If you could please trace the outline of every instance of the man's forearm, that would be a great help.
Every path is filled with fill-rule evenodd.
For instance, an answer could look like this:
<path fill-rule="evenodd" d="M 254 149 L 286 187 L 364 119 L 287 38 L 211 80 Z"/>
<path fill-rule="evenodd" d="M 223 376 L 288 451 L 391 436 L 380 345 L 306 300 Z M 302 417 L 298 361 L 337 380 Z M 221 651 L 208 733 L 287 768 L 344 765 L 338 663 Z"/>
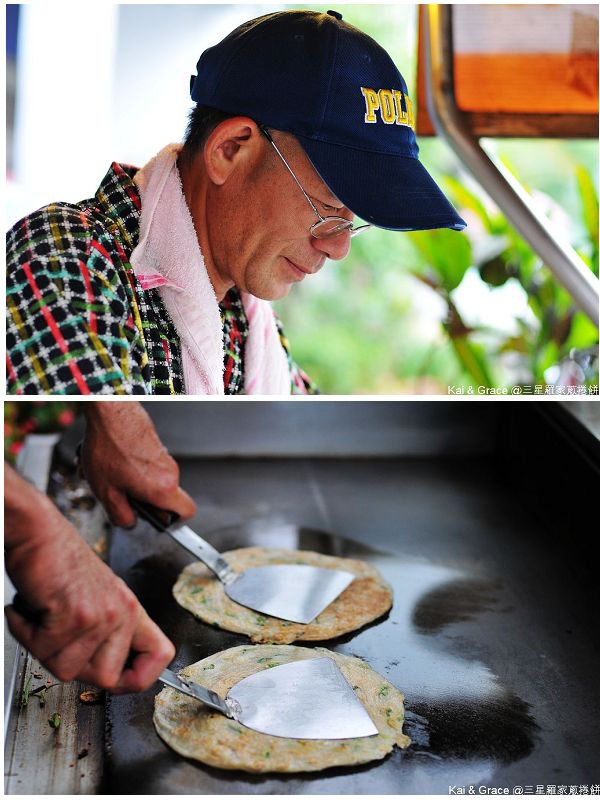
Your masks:
<path fill-rule="evenodd" d="M 5 467 L 5 565 L 21 600 L 21 604 L 6 606 L 5 613 L 10 632 L 60 680 L 70 680 L 76 677 L 114 691 L 135 691 L 148 688 L 175 653 L 173 646 L 147 615 L 129 588 L 103 563 L 51 501 L 27 483 L 10 466 Z M 126 660 L 133 652 L 134 658 L 131 667 L 125 667 Z M 34 614 L 22 613 L 29 608 Z"/>
<path fill-rule="evenodd" d="M 9 465 L 5 463 L 4 476 L 4 537 L 5 549 L 35 545 L 46 536 L 46 528 L 44 521 L 54 508 L 53 504 L 45 495 L 38 491 L 24 479 Z"/>

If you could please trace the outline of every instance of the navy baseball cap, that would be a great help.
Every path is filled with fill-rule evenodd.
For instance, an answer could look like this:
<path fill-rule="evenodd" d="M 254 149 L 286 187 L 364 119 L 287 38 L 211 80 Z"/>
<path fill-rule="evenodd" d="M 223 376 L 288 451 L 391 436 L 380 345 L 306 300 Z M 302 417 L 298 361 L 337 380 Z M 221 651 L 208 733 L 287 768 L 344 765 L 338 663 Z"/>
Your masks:
<path fill-rule="evenodd" d="M 336 10 L 325 13 L 292 10 L 273 13 L 245 22 L 214 47 L 205 50 L 197 64 L 197 75 L 191 77 L 191 97 L 195 102 L 230 114 L 248 116 L 269 128 L 291 133 L 298 139 L 318 173 L 331 190 L 355 215 L 376 226 L 394 230 L 417 230 L 439 228 L 463 229 L 467 226 L 418 159 L 418 150 L 414 130 L 414 113 L 404 80 L 386 51 L 369 36 L 345 22 Z"/>

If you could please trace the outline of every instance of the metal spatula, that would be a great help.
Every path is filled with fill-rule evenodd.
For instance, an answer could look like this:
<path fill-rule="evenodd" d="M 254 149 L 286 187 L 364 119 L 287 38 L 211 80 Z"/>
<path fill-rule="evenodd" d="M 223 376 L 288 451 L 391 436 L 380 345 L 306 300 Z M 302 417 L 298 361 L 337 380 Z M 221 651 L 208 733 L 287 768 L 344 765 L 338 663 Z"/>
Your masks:
<path fill-rule="evenodd" d="M 241 680 L 231 688 L 225 698 L 220 697 L 217 693 L 180 676 L 168 669 L 163 670 L 160 681 L 258 732 L 286 738 L 315 739 L 348 739 L 376 735 L 378 730 L 337 665 L 331 658 L 323 657 L 297 661 L 262 670 Z"/>
<path fill-rule="evenodd" d="M 323 611 L 351 583 L 355 576 L 347 571 L 303 565 L 287 564 L 252 567 L 241 573 L 236 573 L 221 554 L 188 526 L 178 521 L 177 515 L 170 512 L 163 512 L 137 500 L 129 498 L 132 507 L 158 530 L 166 532 L 210 569 L 223 584 L 226 594 L 237 603 L 270 616 L 305 624 L 309 623 Z M 163 519 L 162 514 L 170 515 L 168 520 Z"/>

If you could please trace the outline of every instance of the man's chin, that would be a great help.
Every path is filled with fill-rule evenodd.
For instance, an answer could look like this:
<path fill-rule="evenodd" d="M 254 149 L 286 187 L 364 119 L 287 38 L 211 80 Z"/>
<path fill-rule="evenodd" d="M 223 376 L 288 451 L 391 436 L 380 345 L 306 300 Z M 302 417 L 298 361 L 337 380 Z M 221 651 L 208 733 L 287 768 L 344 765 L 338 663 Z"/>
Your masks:
<path fill-rule="evenodd" d="M 282 283 L 275 286 L 261 288 L 256 291 L 251 291 L 250 293 L 259 299 L 267 301 L 275 301 L 286 297 L 290 292 L 292 285 L 291 283 Z"/>

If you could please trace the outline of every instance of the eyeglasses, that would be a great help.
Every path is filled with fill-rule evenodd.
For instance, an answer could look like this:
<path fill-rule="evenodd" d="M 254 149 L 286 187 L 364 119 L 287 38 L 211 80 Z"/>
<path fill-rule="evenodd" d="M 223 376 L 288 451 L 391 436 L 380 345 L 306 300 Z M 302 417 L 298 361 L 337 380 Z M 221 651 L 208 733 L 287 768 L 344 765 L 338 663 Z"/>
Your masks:
<path fill-rule="evenodd" d="M 319 220 L 310 227 L 310 232 L 312 236 L 318 239 L 324 239 L 337 236 L 348 231 L 352 237 L 370 228 L 371 224 L 366 224 L 355 227 L 352 222 L 342 217 L 336 216 L 322 216 L 311 199 L 302 186 L 299 180 L 276 144 L 267 128 L 261 125 L 260 129 L 270 143 L 298 186 L 317 217 Z"/>

